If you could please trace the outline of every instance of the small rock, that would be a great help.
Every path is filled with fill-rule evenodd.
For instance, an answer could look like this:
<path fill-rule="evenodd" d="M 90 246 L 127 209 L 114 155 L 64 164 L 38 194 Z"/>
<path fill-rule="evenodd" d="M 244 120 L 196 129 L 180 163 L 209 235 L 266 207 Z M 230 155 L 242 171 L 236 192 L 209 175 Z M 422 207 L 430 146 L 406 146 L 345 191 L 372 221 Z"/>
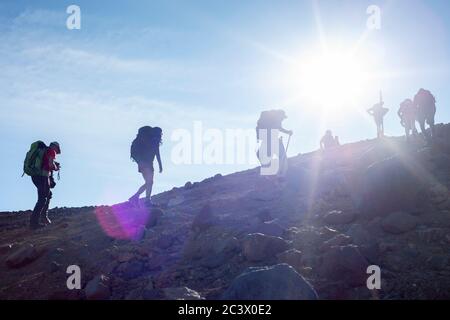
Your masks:
<path fill-rule="evenodd" d="M 184 196 L 180 195 L 178 196 L 176 196 L 176 197 L 169 200 L 167 205 L 169 206 L 167 207 L 172 207 L 177 206 L 183 203 L 185 200 Z"/>
<path fill-rule="evenodd" d="M 84 290 L 85 292 L 86 298 L 89 300 L 108 300 L 110 297 L 110 291 L 108 283 L 109 279 L 109 278 L 103 275 L 99 275 L 94 278 L 90 281 L 89 281 Z"/>
<path fill-rule="evenodd" d="M 326 278 L 334 280 L 344 280 L 349 284 L 355 286 L 359 286 L 366 282 L 367 276 L 366 272 L 369 264 L 367 260 L 362 256 L 357 246 L 349 245 L 351 246 L 335 247 L 330 248 L 323 256 L 322 263 L 322 273 Z"/>
<path fill-rule="evenodd" d="M 159 221 L 164 214 L 164 213 L 161 209 L 157 208 L 152 208 L 150 211 L 150 216 L 149 220 L 146 224 L 146 228 L 150 228 L 156 226 Z"/>
<path fill-rule="evenodd" d="M 191 189 L 192 189 L 193 185 L 192 182 L 188 181 L 190 182 L 186 182 L 185 186 L 183 187 L 188 190 Z"/>
<path fill-rule="evenodd" d="M 325 223 L 330 225 L 334 225 L 349 224 L 355 220 L 356 216 L 353 212 L 346 212 L 342 211 L 334 210 L 325 215 L 324 220 Z"/>
<path fill-rule="evenodd" d="M 0 246 L 0 255 L 2 255 L 10 253 L 14 246 L 14 244 L 5 244 Z"/>
<path fill-rule="evenodd" d="M 50 272 L 53 273 L 58 271 L 59 269 L 60 271 L 61 266 L 62 265 L 54 261 L 50 264 Z"/>
<path fill-rule="evenodd" d="M 259 233 L 271 236 L 277 237 L 281 237 L 285 234 L 285 229 L 278 224 L 276 219 L 272 221 L 268 221 L 257 224 L 256 226 L 252 228 L 252 233 Z"/>
<path fill-rule="evenodd" d="M 255 234 L 250 234 L 245 237 L 242 242 L 242 248 L 243 254 L 247 260 L 253 262 L 260 261 L 268 259 L 273 259 L 277 254 L 287 250 L 288 246 L 287 242 L 281 238 L 277 237 L 269 236 L 263 234 L 257 233 Z"/>
<path fill-rule="evenodd" d="M 156 246 L 159 248 L 164 250 L 169 248 L 173 245 L 174 241 L 174 239 L 172 236 L 163 234 L 163 235 L 160 236 L 156 242 Z"/>
<path fill-rule="evenodd" d="M 142 274 L 144 267 L 144 263 L 140 261 L 136 260 L 132 260 L 132 261 L 124 263 L 121 264 L 116 270 L 122 273 L 122 277 L 126 280 L 130 280 L 138 277 Z"/>
<path fill-rule="evenodd" d="M 28 264 L 32 262 L 38 258 L 39 254 L 38 250 L 37 250 L 33 244 L 27 244 L 20 246 L 16 251 L 9 255 L 7 259 L 6 260 L 6 265 L 10 268 L 19 268 Z"/>
<path fill-rule="evenodd" d="M 201 297 L 199 293 L 186 287 L 179 287 L 177 288 L 165 288 L 162 290 L 164 295 L 165 299 L 172 300 L 201 300 L 205 299 Z"/>
<path fill-rule="evenodd" d="M 414 229 L 418 223 L 418 219 L 412 215 L 402 212 L 395 212 L 383 219 L 382 224 L 382 229 L 386 232 L 394 234 L 399 234 L 407 232 Z"/>
<path fill-rule="evenodd" d="M 349 245 L 352 241 L 351 237 L 347 236 L 343 234 L 339 234 L 329 240 L 324 242 L 321 248 L 322 253 L 331 247 L 336 246 L 342 246 Z"/>
<path fill-rule="evenodd" d="M 192 223 L 191 228 L 194 232 L 202 232 L 216 224 L 211 208 L 210 204 L 206 204 L 195 217 Z"/>
<path fill-rule="evenodd" d="M 121 263 L 131 261 L 136 256 L 133 253 L 129 252 L 122 252 L 124 253 L 120 253 L 117 258 L 117 261 Z"/>

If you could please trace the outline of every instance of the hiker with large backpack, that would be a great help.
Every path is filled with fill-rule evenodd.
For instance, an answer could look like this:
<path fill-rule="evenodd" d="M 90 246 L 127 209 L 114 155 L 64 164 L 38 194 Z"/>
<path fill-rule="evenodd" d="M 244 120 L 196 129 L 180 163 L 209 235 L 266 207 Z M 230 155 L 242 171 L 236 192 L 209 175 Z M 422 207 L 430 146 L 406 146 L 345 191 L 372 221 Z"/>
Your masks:
<path fill-rule="evenodd" d="M 132 143 L 131 148 L 131 157 L 138 165 L 138 170 L 142 175 L 145 182 L 129 200 L 133 205 L 138 206 L 139 204 L 139 196 L 145 191 L 146 193 L 145 204 L 148 208 L 152 206 L 151 197 L 154 175 L 153 162 L 156 156 L 159 167 L 159 172 L 162 173 L 162 165 L 159 148 L 162 143 L 162 129 L 158 127 L 143 126 L 139 129 L 137 136 Z"/>
<path fill-rule="evenodd" d="M 55 185 L 53 177 L 53 171 L 59 171 L 60 167 L 59 163 L 55 161 L 56 155 L 61 153 L 59 142 L 53 142 L 47 147 L 43 141 L 36 141 L 31 145 L 30 149 L 27 153 L 24 163 L 24 174 L 31 176 L 32 182 L 36 186 L 38 194 L 38 199 L 31 216 L 30 221 L 30 229 L 37 229 L 51 223 L 50 219 L 48 217 L 48 210 L 52 194 L 51 190 Z"/>
<path fill-rule="evenodd" d="M 340 145 L 338 136 L 335 137 L 334 138 L 331 130 L 327 130 L 324 136 L 321 138 L 320 143 L 320 149 L 323 150 L 329 150 L 334 148 Z"/>
<path fill-rule="evenodd" d="M 261 173 L 264 175 L 273 175 L 277 174 L 280 176 L 284 176 L 287 170 L 287 148 L 285 149 L 282 137 L 278 136 L 280 132 L 289 135 L 287 147 L 289 146 L 290 139 L 293 133 L 291 130 L 287 130 L 282 127 L 282 122 L 287 118 L 286 113 L 282 110 L 271 110 L 262 112 L 258 121 L 256 129 L 257 141 L 261 143 L 260 147 L 257 152 L 257 156 L 261 164 Z M 279 166 L 272 171 L 272 166 L 276 156 Z"/>
<path fill-rule="evenodd" d="M 417 120 L 419 123 L 422 133 L 429 142 L 435 135 L 435 126 L 436 103 L 436 98 L 432 95 L 430 91 L 421 88 L 415 96 L 414 99 L 414 104 L 417 108 Z M 427 131 L 425 127 L 426 122 L 429 126 L 431 131 L 431 136 Z"/>
<path fill-rule="evenodd" d="M 384 107 L 383 108 L 384 104 L 382 97 L 382 93 L 380 91 L 380 102 L 376 104 L 371 108 L 367 110 L 368 113 L 372 116 L 373 116 L 375 123 L 377 127 L 377 138 L 381 138 L 384 137 L 384 117 L 388 112 L 390 110 Z"/>
<path fill-rule="evenodd" d="M 400 105 L 400 107 L 397 113 L 401 120 L 401 125 L 405 128 L 405 132 L 407 141 L 409 140 L 411 132 L 414 137 L 417 133 L 417 131 L 415 123 L 417 115 L 417 105 L 416 107 L 411 99 L 405 99 Z"/>

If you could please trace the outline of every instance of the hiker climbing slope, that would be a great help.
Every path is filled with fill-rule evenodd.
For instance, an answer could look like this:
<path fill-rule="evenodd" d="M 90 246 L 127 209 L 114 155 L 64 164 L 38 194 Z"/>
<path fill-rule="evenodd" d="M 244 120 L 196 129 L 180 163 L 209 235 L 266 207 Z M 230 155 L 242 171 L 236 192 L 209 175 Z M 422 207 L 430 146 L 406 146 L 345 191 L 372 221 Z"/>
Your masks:
<path fill-rule="evenodd" d="M 328 150 L 333 148 L 339 146 L 339 139 L 337 136 L 335 137 L 334 138 L 331 130 L 327 130 L 324 136 L 321 138 L 320 143 L 320 149 L 323 150 Z"/>
<path fill-rule="evenodd" d="M 405 129 L 406 139 L 409 140 L 410 134 L 416 135 L 417 133 L 415 123 L 417 115 L 417 107 L 416 107 L 411 99 L 405 99 L 400 105 L 400 107 L 397 113 L 401 120 L 401 124 Z"/>
<path fill-rule="evenodd" d="M 431 141 L 435 134 L 435 127 L 434 129 L 435 122 L 436 106 L 436 102 L 435 98 L 430 91 L 421 88 L 415 96 L 414 99 L 414 104 L 417 108 L 417 121 L 419 122 L 422 134 L 424 135 L 427 141 Z M 431 135 L 427 132 L 425 127 L 425 123 L 427 123 L 431 130 Z"/>
<path fill-rule="evenodd" d="M 55 161 L 56 155 L 61 153 L 59 142 L 52 142 L 48 148 L 42 141 L 36 141 L 31 145 L 30 149 L 27 153 L 24 163 L 24 174 L 31 176 L 32 182 L 36 186 L 38 194 L 38 199 L 30 219 L 30 228 L 33 229 L 41 228 L 46 224 L 52 223 L 48 217 L 48 210 L 52 194 L 51 190 L 55 185 L 52 175 L 53 171 L 59 171 L 60 167 L 59 163 Z"/>
<path fill-rule="evenodd" d="M 260 147 L 257 152 L 257 156 L 262 166 L 261 174 L 266 175 L 273 175 L 277 174 L 283 177 L 287 170 L 287 158 L 286 151 L 280 132 L 289 135 L 289 140 L 293 133 L 291 130 L 287 130 L 282 127 L 282 122 L 287 118 L 286 113 L 282 110 L 272 110 L 268 111 L 263 111 L 261 114 L 256 126 L 257 141 L 261 143 Z"/>
<path fill-rule="evenodd" d="M 380 91 L 380 102 L 376 104 L 371 108 L 367 110 L 368 113 L 372 116 L 373 116 L 375 123 L 377 127 L 377 137 L 380 138 L 384 136 L 384 122 L 383 120 L 389 109 L 383 107 L 384 103 L 382 98 L 382 94 Z"/>
<path fill-rule="evenodd" d="M 131 202 L 135 205 L 139 205 L 139 197 L 145 190 L 146 194 L 145 206 L 152 206 L 151 197 L 152 190 L 154 179 L 154 169 L 153 164 L 155 157 L 157 158 L 160 174 L 163 171 L 159 148 L 162 143 L 162 129 L 158 127 L 143 126 L 139 129 L 137 136 L 132 143 L 131 148 L 131 157 L 138 165 L 138 170 L 142 175 L 145 182 L 129 200 Z"/>

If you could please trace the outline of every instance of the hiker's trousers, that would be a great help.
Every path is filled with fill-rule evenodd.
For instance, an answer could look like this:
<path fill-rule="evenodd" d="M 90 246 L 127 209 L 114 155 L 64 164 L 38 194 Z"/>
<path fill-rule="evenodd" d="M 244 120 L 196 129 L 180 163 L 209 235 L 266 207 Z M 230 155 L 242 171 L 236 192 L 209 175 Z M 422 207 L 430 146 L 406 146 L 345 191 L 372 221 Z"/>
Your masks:
<path fill-rule="evenodd" d="M 51 197 L 52 199 L 52 193 L 50 187 L 49 177 L 45 176 L 32 176 L 32 183 L 36 186 L 38 194 L 38 199 L 31 216 L 30 223 L 32 225 L 38 225 L 40 217 L 46 217 Z"/>

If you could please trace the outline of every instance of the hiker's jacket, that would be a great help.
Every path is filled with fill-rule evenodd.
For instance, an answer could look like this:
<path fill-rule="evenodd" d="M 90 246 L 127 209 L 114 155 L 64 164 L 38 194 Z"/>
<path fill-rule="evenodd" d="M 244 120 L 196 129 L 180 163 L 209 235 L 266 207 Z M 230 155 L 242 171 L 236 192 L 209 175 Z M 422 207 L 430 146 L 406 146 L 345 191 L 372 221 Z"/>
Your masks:
<path fill-rule="evenodd" d="M 50 176 L 52 172 L 52 171 L 56 171 L 59 170 L 59 169 L 55 162 L 56 154 L 55 150 L 51 148 L 47 148 L 47 149 L 44 154 L 42 164 L 42 176 Z"/>

